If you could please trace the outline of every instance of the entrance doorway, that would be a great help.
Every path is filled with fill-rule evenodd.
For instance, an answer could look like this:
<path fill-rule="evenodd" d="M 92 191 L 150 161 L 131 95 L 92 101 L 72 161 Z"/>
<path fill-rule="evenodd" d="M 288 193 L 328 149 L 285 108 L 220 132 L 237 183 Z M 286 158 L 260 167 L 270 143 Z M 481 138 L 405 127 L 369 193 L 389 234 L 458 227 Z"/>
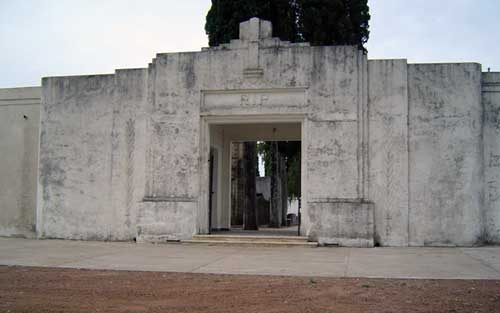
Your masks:
<path fill-rule="evenodd" d="M 270 141 L 248 142 L 235 141 L 231 143 L 231 189 L 231 214 L 230 229 L 232 233 L 239 234 L 293 236 L 299 235 L 300 225 L 300 163 L 301 141 Z M 245 148 L 255 144 L 257 153 L 255 167 L 257 167 L 256 174 L 248 173 L 247 164 L 249 155 Z M 248 210 L 252 210 L 255 216 L 254 223 L 259 232 L 248 231 L 248 223 L 245 219 Z M 255 181 L 255 191 L 253 196 L 248 187 L 249 179 Z M 255 197 L 254 204 L 250 204 L 252 199 L 248 197 Z"/>
<path fill-rule="evenodd" d="M 206 214 L 206 219 L 199 218 L 199 223 L 206 225 L 206 230 L 199 226 L 199 234 L 220 234 L 266 236 L 289 236 L 306 235 L 300 217 L 306 209 L 302 207 L 303 200 L 300 192 L 304 176 L 302 169 L 304 160 L 303 134 L 302 130 L 303 122 L 302 118 L 295 118 L 291 121 L 277 120 L 268 121 L 236 120 L 219 119 L 211 117 L 204 120 L 206 133 L 202 140 L 203 147 L 209 156 L 206 168 Z M 257 147 L 259 158 L 255 184 L 257 231 L 245 231 L 244 211 L 247 207 L 247 189 L 245 185 L 248 176 L 244 170 L 245 154 L 244 148 L 246 142 L 254 142 Z M 290 147 L 296 150 L 296 159 L 290 158 Z M 199 213 L 203 213 L 203 205 Z M 291 170 L 295 171 L 292 175 Z"/>

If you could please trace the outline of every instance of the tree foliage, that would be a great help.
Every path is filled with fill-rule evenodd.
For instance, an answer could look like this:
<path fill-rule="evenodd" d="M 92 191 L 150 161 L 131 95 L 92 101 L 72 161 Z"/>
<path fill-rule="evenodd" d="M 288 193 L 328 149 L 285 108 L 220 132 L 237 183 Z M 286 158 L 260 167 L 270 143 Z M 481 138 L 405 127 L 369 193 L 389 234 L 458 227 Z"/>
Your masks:
<path fill-rule="evenodd" d="M 209 45 L 214 46 L 228 42 L 232 39 L 237 39 L 239 34 L 239 23 L 255 16 L 273 22 L 273 36 L 294 42 L 309 42 L 313 45 L 355 45 L 366 51 L 363 45 L 367 42 L 369 35 L 369 22 L 370 16 L 367 0 L 212 0 L 212 6 L 207 15 L 205 29 L 209 37 Z"/>
<path fill-rule="evenodd" d="M 369 23 L 370 15 L 367 0 L 298 0 L 297 12 L 298 18 L 299 30 L 303 39 L 313 45 L 357 45 L 360 49 L 364 50 L 364 45 L 367 41 L 369 36 Z"/>

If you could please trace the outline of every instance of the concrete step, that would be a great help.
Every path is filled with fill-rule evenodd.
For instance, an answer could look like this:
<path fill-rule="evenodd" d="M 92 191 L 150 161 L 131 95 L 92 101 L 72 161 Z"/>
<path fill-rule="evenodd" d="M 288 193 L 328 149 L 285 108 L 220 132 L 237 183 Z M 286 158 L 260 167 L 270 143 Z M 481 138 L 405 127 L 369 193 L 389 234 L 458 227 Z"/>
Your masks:
<path fill-rule="evenodd" d="M 228 245 L 238 245 L 261 246 L 279 246 L 286 247 L 286 246 L 290 247 L 294 246 L 303 247 L 317 247 L 318 244 L 314 242 L 304 242 L 300 243 L 292 242 L 288 242 L 260 241 L 260 242 L 244 240 L 227 241 L 207 240 L 184 240 L 180 243 L 198 244 L 219 245 L 217 246 L 223 245 L 221 246 Z"/>
<path fill-rule="evenodd" d="M 305 246 L 310 247 L 317 246 L 317 243 L 313 242 L 308 242 L 307 237 L 291 236 L 258 236 L 236 235 L 196 235 L 190 240 L 181 241 L 187 243 L 207 244 L 216 245 L 246 245 L 269 246 Z"/>
<path fill-rule="evenodd" d="M 291 236 L 269 235 L 231 235 L 213 234 L 211 235 L 194 235 L 192 239 L 199 240 L 205 240 L 203 239 L 211 240 L 224 241 L 241 240 L 264 241 L 290 242 L 307 242 L 309 238 L 300 236 Z"/>

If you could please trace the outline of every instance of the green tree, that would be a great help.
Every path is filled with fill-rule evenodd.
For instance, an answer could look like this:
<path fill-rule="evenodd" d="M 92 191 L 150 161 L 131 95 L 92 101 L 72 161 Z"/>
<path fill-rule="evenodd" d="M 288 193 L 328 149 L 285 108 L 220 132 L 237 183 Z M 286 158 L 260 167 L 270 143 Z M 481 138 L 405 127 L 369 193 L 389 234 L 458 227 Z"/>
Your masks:
<path fill-rule="evenodd" d="M 367 0 L 297 0 L 297 13 L 298 29 L 303 40 L 313 45 L 355 45 L 366 52 L 364 45 L 367 41 L 369 36 L 369 23 L 370 15 Z"/>

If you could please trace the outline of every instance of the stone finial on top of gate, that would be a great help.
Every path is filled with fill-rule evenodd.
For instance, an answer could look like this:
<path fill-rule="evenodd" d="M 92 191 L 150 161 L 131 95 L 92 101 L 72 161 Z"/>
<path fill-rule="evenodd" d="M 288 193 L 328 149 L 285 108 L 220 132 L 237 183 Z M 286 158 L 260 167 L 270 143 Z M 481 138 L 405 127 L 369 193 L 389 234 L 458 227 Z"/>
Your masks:
<path fill-rule="evenodd" d="M 240 40 L 253 41 L 259 41 L 259 40 L 272 37 L 272 26 L 271 22 L 257 18 L 258 17 L 254 17 L 249 20 L 241 23 L 240 22 L 239 31 L 239 36 Z"/>

